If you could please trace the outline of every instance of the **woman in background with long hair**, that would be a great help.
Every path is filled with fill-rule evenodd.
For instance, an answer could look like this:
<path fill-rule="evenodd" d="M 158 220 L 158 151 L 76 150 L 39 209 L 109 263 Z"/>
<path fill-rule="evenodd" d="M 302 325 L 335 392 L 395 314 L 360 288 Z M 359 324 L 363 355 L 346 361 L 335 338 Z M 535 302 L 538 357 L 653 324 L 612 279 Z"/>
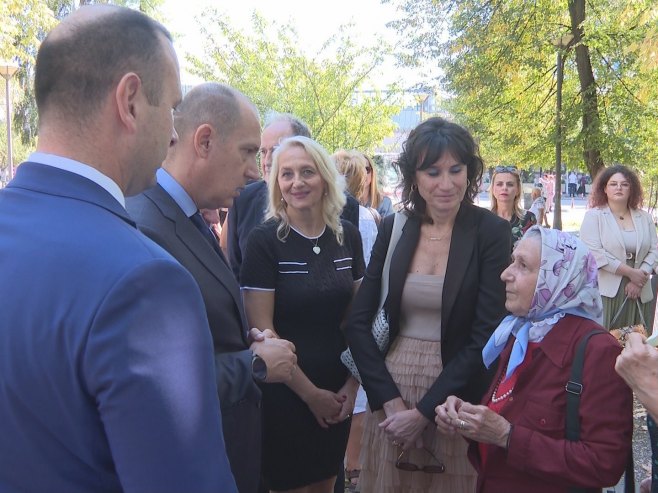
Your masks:
<path fill-rule="evenodd" d="M 362 206 L 371 207 L 377 210 L 381 217 L 383 218 L 393 213 L 393 206 L 390 198 L 380 192 L 376 169 L 373 161 L 369 156 L 364 153 L 360 153 L 366 164 L 366 174 L 364 186 L 362 194 L 357 197 Z"/>

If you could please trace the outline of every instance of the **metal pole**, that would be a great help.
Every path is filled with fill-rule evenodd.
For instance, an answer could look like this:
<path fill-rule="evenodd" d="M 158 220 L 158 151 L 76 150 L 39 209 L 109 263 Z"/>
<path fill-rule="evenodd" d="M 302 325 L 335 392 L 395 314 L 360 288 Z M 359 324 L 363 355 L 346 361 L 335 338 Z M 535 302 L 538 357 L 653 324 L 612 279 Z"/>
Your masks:
<path fill-rule="evenodd" d="M 13 168 L 13 158 L 11 134 L 11 112 L 10 101 L 9 80 L 9 76 L 5 77 L 6 95 L 6 114 L 7 136 L 7 141 L 9 173 L 9 181 L 13 178 L 14 173 Z"/>
<path fill-rule="evenodd" d="M 562 96 L 563 68 L 562 48 L 559 47 L 557 53 L 557 84 L 556 107 L 556 138 L 555 149 L 556 153 L 555 174 L 555 185 L 554 208 L 553 229 L 562 230 L 561 205 L 561 190 L 562 186 L 561 179 L 561 164 L 562 160 L 561 155 L 561 147 L 562 131 L 561 118 Z"/>

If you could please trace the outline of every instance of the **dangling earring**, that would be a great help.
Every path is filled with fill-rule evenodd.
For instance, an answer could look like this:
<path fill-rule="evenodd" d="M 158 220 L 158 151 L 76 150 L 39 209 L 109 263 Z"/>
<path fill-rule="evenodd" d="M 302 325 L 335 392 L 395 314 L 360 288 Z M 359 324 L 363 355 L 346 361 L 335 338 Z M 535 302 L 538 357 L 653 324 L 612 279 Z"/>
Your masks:
<path fill-rule="evenodd" d="M 281 197 L 280 200 L 281 204 L 285 207 L 287 207 L 287 204 L 283 197 Z"/>

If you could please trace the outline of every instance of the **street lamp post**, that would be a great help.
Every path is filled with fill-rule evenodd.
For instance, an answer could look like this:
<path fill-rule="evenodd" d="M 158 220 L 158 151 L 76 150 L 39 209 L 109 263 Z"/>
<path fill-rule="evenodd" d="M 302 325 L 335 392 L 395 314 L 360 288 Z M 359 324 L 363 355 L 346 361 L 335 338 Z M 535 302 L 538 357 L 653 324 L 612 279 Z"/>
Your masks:
<path fill-rule="evenodd" d="M 555 152 L 556 156 L 555 171 L 555 185 L 554 208 L 553 229 L 562 230 L 561 206 L 562 186 L 561 176 L 562 178 L 562 158 L 561 154 L 562 130 L 561 114 L 562 106 L 562 91 L 564 58 L 564 52 L 574 38 L 571 34 L 566 34 L 553 41 L 553 45 L 557 48 L 556 73 L 557 82 L 556 83 L 556 135 Z"/>
<path fill-rule="evenodd" d="M 13 166 L 13 155 L 11 129 L 11 107 L 9 82 L 11 78 L 19 68 L 15 63 L 4 61 L 0 61 L 0 74 L 5 80 L 6 123 L 7 129 L 7 157 L 9 169 L 9 180 L 13 178 L 14 171 Z"/>
<path fill-rule="evenodd" d="M 423 113 L 423 109 L 424 105 L 429 98 L 430 98 L 431 94 L 420 93 L 416 95 L 416 99 L 419 105 L 419 122 L 422 123 L 424 117 Z"/>

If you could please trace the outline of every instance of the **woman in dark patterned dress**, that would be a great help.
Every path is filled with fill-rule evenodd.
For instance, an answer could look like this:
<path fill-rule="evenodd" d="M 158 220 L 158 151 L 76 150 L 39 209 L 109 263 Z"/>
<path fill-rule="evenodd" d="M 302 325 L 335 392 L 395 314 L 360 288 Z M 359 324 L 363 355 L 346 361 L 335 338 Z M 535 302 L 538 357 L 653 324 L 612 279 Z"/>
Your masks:
<path fill-rule="evenodd" d="M 358 383 L 341 363 L 339 354 L 347 347 L 340 326 L 365 270 L 360 237 L 357 228 L 339 218 L 344 202 L 344 182 L 327 153 L 317 142 L 304 137 L 293 137 L 282 142 L 275 152 L 269 185 L 269 208 L 266 222 L 254 230 L 249 237 L 241 274 L 245 305 L 250 326 L 269 330 L 295 344 L 299 366 L 289 384 L 268 384 L 263 386 L 264 441 L 263 446 L 263 475 L 269 490 L 311 493 L 328 493 L 332 491 L 338 470 L 342 467 Z"/>
<path fill-rule="evenodd" d="M 512 249 L 527 230 L 538 222 L 534 214 L 521 208 L 519 203 L 522 195 L 522 186 L 520 176 L 516 167 L 510 166 L 496 166 L 491 179 L 490 191 L 491 203 L 491 211 L 500 217 L 509 221 L 512 229 Z"/>

